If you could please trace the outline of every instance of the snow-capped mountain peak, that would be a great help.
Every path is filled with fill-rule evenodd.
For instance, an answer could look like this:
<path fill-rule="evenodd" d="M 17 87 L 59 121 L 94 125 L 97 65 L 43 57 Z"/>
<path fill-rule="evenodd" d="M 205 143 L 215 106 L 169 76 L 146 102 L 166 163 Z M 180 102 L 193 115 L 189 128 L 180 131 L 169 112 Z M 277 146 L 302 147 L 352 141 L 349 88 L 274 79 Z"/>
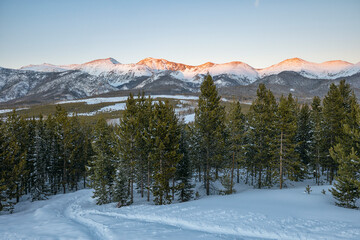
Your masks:
<path fill-rule="evenodd" d="M 150 58 L 146 58 L 138 62 L 137 65 L 144 65 L 148 67 L 153 70 L 159 70 L 182 71 L 188 68 L 190 68 L 194 66 L 184 65 L 186 64 L 172 62 L 165 59 L 159 59 L 148 57 Z"/>
<path fill-rule="evenodd" d="M 260 78 L 280 73 L 286 71 L 293 71 L 298 73 L 305 77 L 316 79 L 334 79 L 340 77 L 349 76 L 360 71 L 359 64 L 353 64 L 345 61 L 337 60 L 320 63 L 309 62 L 300 58 L 293 58 L 287 59 L 264 69 L 255 69 L 247 64 L 239 61 L 235 61 L 221 64 L 217 64 L 210 62 L 195 66 L 181 63 L 172 62 L 165 59 L 160 59 L 149 57 L 142 60 L 134 64 L 122 64 L 110 57 L 111 58 L 99 59 L 81 64 L 63 65 L 58 66 L 50 64 L 31 65 L 20 68 L 23 70 L 28 70 L 44 72 L 58 72 L 70 70 L 79 70 L 96 76 L 105 75 L 112 73 L 121 76 L 126 75 L 127 81 L 131 81 L 130 76 L 150 76 L 154 74 L 160 74 L 164 72 L 170 72 L 172 77 L 182 80 L 199 82 L 196 75 L 209 73 L 214 76 L 218 76 L 231 75 L 231 79 L 236 79 L 239 83 L 246 79 L 246 84 L 251 83 Z M 118 78 L 123 79 L 123 77 Z"/>
<path fill-rule="evenodd" d="M 63 67 L 47 63 L 42 63 L 44 64 L 34 65 L 29 65 L 21 67 L 20 70 L 32 71 L 43 72 L 60 72 L 65 71 L 68 69 Z"/>
<path fill-rule="evenodd" d="M 292 58 L 283 61 L 279 63 L 263 69 L 258 70 L 260 77 L 263 77 L 271 75 L 278 74 L 285 71 L 292 71 L 297 72 L 303 76 L 314 79 L 334 79 L 339 77 L 348 76 L 347 72 L 351 71 L 355 64 L 347 63 L 349 62 L 339 60 L 329 61 L 321 63 L 317 63 L 309 62 L 299 58 Z"/>
<path fill-rule="evenodd" d="M 84 65 L 92 65 L 107 64 L 120 64 L 116 59 L 109 57 L 110 58 L 103 59 L 99 59 L 88 62 L 83 64 Z"/>

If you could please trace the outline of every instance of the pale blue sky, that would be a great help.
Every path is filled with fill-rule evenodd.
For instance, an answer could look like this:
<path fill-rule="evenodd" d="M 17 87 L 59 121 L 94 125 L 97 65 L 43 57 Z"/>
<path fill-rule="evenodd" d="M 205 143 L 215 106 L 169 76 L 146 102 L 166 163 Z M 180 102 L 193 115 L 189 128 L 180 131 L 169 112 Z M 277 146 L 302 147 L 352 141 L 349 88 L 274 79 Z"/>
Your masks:
<path fill-rule="evenodd" d="M 60 64 L 81 63 L 100 58 L 112 57 L 123 63 L 133 63 L 147 57 L 163 58 L 173 61 L 196 65 L 209 61 L 220 63 L 232 61 L 242 61 L 259 68 L 268 66 L 288 58 L 299 57 L 309 61 L 320 62 L 340 59 L 355 63 L 360 62 L 360 0 L 259 0 L 207 1 L 193 0 L 170 1 L 150 0 L 115 1 L 107 0 L 98 1 L 82 0 L 60 0 L 56 1 L 44 0 L 0 0 L 0 67 L 17 68 L 24 65 L 47 63 Z"/>

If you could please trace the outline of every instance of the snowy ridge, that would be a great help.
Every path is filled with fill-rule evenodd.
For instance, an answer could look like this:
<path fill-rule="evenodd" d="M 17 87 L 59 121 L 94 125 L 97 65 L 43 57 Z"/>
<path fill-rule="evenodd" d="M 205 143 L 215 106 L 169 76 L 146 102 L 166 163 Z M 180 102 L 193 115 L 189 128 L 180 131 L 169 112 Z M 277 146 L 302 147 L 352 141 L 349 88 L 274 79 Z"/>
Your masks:
<path fill-rule="evenodd" d="M 344 61 L 339 60 L 316 63 L 309 62 L 299 58 L 294 58 L 285 60 L 279 63 L 263 69 L 256 69 L 245 63 L 237 61 L 221 64 L 217 64 L 209 62 L 201 65 L 195 66 L 172 62 L 164 59 L 146 58 L 135 64 L 122 64 L 112 58 L 96 60 L 82 64 L 76 64 L 56 66 L 51 64 L 31 65 L 19 68 L 23 70 L 27 70 L 45 72 L 56 72 L 72 70 L 79 70 L 96 76 L 113 74 L 130 77 L 151 76 L 163 72 L 171 72 L 171 75 L 175 78 L 187 81 L 195 81 L 196 76 L 209 73 L 214 76 L 223 75 L 230 75 L 235 79 L 247 79 L 248 84 L 253 82 L 260 78 L 271 75 L 277 74 L 284 71 L 292 71 L 297 72 L 306 77 L 315 79 L 333 79 L 352 75 L 360 72 L 360 63 L 354 64 Z M 119 85 L 115 83 L 112 85 L 116 86 Z"/>
<path fill-rule="evenodd" d="M 45 72 L 60 72 L 69 70 L 69 68 L 65 67 L 58 66 L 46 63 L 39 65 L 29 65 L 21 67 L 20 70 L 32 71 Z"/>
<path fill-rule="evenodd" d="M 288 59 L 264 69 L 260 69 L 259 72 L 260 77 L 263 77 L 271 75 L 278 74 L 284 71 L 292 71 L 297 72 L 303 76 L 308 78 L 317 79 L 333 79 L 341 77 L 349 76 L 360 72 L 360 65 L 356 64 L 352 64 L 348 62 L 339 60 L 323 62 L 324 63 L 315 63 L 309 62 L 299 58 L 291 58 L 293 59 Z"/>

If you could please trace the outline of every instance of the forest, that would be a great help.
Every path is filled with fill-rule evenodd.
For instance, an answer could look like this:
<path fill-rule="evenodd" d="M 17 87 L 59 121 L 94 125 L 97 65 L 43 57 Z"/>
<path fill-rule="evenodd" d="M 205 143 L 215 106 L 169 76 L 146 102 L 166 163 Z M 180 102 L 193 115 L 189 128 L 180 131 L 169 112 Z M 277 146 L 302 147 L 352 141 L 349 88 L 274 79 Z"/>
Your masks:
<path fill-rule="evenodd" d="M 256 188 L 287 188 L 286 181 L 302 181 L 311 177 L 318 185 L 328 183 L 333 185 L 331 191 L 339 206 L 350 208 L 358 208 L 356 202 L 360 197 L 360 110 L 355 94 L 343 79 L 338 85 L 330 84 L 328 93 L 322 100 L 318 97 L 313 98 L 311 104 L 300 103 L 290 94 L 277 100 L 271 91 L 263 84 L 259 85 L 256 97 L 247 113 L 242 112 L 240 101 L 233 101 L 230 111 L 226 112 L 211 75 L 207 75 L 202 83 L 194 123 L 186 124 L 179 118 L 171 104 L 166 101 L 155 101 L 141 93 L 137 96 L 129 95 L 119 125 L 110 125 L 102 118 L 95 124 L 80 121 L 76 114 L 70 116 L 60 105 L 56 106 L 56 113 L 31 119 L 17 115 L 15 111 L 8 115 L 0 124 L 0 211 L 11 211 L 23 196 L 33 201 L 46 199 L 52 195 L 71 192 L 83 188 L 93 188 L 97 205 L 117 202 L 117 207 L 127 206 L 134 202 L 134 193 L 139 193 L 141 197 L 158 205 L 170 204 L 175 201 L 183 202 L 197 198 L 193 188 L 194 182 L 202 182 L 207 195 L 234 193 L 234 184 L 242 181 Z M 213 181 L 220 181 L 225 190 L 219 191 L 212 187 Z"/>

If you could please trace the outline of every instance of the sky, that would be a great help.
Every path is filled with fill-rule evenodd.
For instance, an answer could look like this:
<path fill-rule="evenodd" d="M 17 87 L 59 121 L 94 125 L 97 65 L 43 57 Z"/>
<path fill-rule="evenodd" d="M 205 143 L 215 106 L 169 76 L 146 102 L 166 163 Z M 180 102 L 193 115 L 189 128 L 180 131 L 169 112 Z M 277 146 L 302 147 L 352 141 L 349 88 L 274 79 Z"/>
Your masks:
<path fill-rule="evenodd" d="M 183 0 L 179 1 L 141 0 L 124 1 L 106 0 L 97 1 L 87 0 L 61 0 L 56 1 L 40 0 L 0 0 L 0 67 L 17 68 L 25 65 L 46 63 L 61 64 L 83 63 L 96 59 L 112 57 L 122 63 L 135 63 L 147 57 L 162 58 L 172 61 L 193 65 L 197 65 L 207 62 L 221 63 L 233 61 L 242 61 L 256 68 L 263 68 L 289 58 L 297 57 L 313 62 L 322 62 L 330 60 L 343 60 L 355 63 L 360 62 L 360 0 L 219 0 Z"/>

